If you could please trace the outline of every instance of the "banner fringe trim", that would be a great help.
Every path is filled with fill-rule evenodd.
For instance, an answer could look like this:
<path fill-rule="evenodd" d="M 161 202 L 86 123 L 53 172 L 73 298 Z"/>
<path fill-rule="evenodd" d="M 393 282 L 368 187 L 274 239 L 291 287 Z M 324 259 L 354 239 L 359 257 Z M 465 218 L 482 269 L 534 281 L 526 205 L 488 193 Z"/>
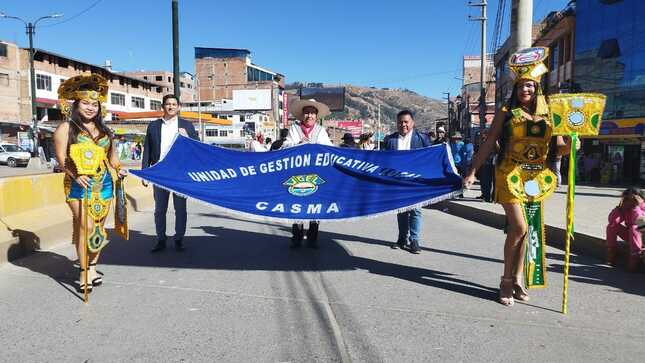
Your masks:
<path fill-rule="evenodd" d="M 175 194 L 184 198 L 192 200 L 199 204 L 212 208 L 223 213 L 241 216 L 255 221 L 270 222 L 280 222 L 292 224 L 297 223 L 304 223 L 313 221 L 320 222 L 350 222 L 368 219 L 372 219 L 387 215 L 397 214 L 407 212 L 411 210 L 425 207 L 439 202 L 457 197 L 463 193 L 463 188 L 452 192 L 429 199 L 412 205 L 392 210 L 356 217 L 351 217 L 331 219 L 295 219 L 256 215 L 227 208 L 213 204 L 207 202 L 199 199 L 187 196 L 170 188 L 158 185 L 142 177 L 131 174 L 138 178 L 147 182 L 151 185 Z"/>

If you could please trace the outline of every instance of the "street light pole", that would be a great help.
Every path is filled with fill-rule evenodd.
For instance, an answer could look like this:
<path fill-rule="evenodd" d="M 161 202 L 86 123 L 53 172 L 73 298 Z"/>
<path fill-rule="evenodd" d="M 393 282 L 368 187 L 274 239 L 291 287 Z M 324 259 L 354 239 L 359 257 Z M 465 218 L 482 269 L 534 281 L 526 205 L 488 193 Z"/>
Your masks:
<path fill-rule="evenodd" d="M 450 92 L 444 92 L 443 94 L 447 95 L 447 125 L 446 132 L 449 139 L 451 136 L 450 132 L 451 126 L 450 127 L 451 121 L 450 123 L 451 119 L 450 114 L 451 116 L 450 107 Z"/>
<path fill-rule="evenodd" d="M 382 105 L 378 104 L 378 114 L 376 139 L 377 145 L 377 150 L 380 150 L 380 146 L 381 128 L 381 106 Z"/>
<path fill-rule="evenodd" d="M 195 76 L 193 77 L 197 85 L 197 89 L 198 107 L 198 115 L 200 131 L 200 139 L 203 143 L 204 141 L 204 128 L 201 113 L 201 109 L 200 84 L 198 78 Z"/>
<path fill-rule="evenodd" d="M 41 17 L 32 23 L 33 22 L 28 22 L 18 17 L 6 15 L 5 13 L 0 12 L 0 18 L 14 19 L 23 22 L 25 25 L 29 41 L 30 79 L 30 87 L 32 119 L 33 140 L 34 149 L 33 156 L 39 157 L 38 128 L 37 108 L 36 99 L 36 79 L 34 63 L 35 50 L 33 44 L 33 36 L 35 33 L 37 23 L 42 20 L 49 19 L 59 18 L 63 16 L 63 14 L 54 14 Z"/>

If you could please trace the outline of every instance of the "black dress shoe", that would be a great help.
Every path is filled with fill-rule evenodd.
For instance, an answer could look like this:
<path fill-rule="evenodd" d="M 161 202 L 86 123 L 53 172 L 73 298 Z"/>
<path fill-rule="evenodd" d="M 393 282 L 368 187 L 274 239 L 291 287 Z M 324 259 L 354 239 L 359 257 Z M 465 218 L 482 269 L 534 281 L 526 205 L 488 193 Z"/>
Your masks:
<path fill-rule="evenodd" d="M 392 249 L 404 249 L 405 245 L 405 241 L 399 240 L 396 242 L 391 244 L 390 247 Z"/>
<path fill-rule="evenodd" d="M 180 239 L 176 240 L 175 241 L 175 249 L 177 252 L 181 252 L 186 250 L 186 249 L 183 244 L 183 241 Z"/>
<path fill-rule="evenodd" d="M 297 248 L 301 247 L 302 241 L 304 238 L 304 226 L 301 224 L 293 224 L 292 227 L 292 234 L 290 248 L 294 249 Z"/>
<path fill-rule="evenodd" d="M 156 253 L 162 251 L 166 248 L 166 244 L 165 240 L 161 240 L 159 241 L 158 241 L 154 248 L 153 248 L 149 251 L 152 253 Z"/>
<path fill-rule="evenodd" d="M 414 254 L 419 254 L 421 253 L 421 249 L 418 243 L 418 241 L 411 241 L 409 251 Z"/>

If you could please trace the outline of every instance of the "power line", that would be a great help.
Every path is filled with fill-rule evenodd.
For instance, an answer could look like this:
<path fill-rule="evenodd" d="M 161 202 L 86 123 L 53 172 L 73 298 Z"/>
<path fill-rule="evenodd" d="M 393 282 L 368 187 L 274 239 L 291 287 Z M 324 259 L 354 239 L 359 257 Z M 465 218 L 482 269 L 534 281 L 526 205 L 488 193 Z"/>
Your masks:
<path fill-rule="evenodd" d="M 86 13 L 103 1 L 104 0 L 96 0 L 96 1 L 85 9 L 74 15 L 66 19 L 59 22 L 43 25 L 40 26 L 40 28 L 48 27 L 52 27 L 58 25 L 71 21 Z"/>

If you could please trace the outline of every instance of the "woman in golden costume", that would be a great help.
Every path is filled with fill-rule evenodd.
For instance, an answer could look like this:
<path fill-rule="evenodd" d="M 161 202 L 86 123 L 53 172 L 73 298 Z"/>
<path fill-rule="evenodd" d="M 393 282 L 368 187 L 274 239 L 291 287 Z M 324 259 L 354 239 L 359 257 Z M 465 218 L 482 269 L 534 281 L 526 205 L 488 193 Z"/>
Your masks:
<path fill-rule="evenodd" d="M 509 66 L 515 77 L 514 87 L 510 99 L 496 114 L 491 126 L 488 138 L 474 158 L 472 166 L 464 181 L 465 188 L 471 187 L 475 180 L 475 173 L 498 143 L 500 148 L 495 171 L 495 199 L 504 209 L 508 226 L 504 249 L 504 270 L 500 285 L 499 303 L 511 307 L 515 300 L 526 301 L 530 298 L 523 285 L 524 258 L 526 251 L 525 239 L 528 229 L 523 203 L 528 199 L 539 201 L 554 191 L 556 187 L 556 177 L 547 167 L 546 162 L 550 142 L 557 143 L 551 148 L 560 155 L 568 154 L 571 142 L 561 136 L 552 137 L 553 125 L 549 115 L 549 108 L 540 86 L 540 79 L 548 70 L 543 62 L 548 55 L 548 48 L 537 47 L 523 50 L 513 55 L 509 61 Z"/>
<path fill-rule="evenodd" d="M 106 111 L 105 104 L 108 92 L 107 81 L 98 74 L 73 77 L 63 82 L 58 90 L 61 111 L 68 118 L 55 131 L 54 137 L 56 156 L 65 174 L 64 183 L 66 200 L 73 214 L 73 241 L 79 258 L 81 274 L 79 286 L 79 291 L 90 290 L 102 283 L 102 277 L 95 271 L 100 252 L 107 242 L 107 236 L 104 226 L 111 201 L 114 195 L 114 177 L 122 178 L 128 173 L 122 169 L 113 144 L 113 135 L 102 120 Z M 79 174 L 79 168 L 72 159 L 74 145 L 81 146 L 85 156 L 98 155 L 97 167 L 89 173 Z M 83 275 L 89 267 L 87 282 Z M 89 235 L 88 240 L 83 243 L 83 238 Z M 86 223 L 88 216 L 92 223 Z M 89 253 L 86 260 L 85 253 Z"/>

